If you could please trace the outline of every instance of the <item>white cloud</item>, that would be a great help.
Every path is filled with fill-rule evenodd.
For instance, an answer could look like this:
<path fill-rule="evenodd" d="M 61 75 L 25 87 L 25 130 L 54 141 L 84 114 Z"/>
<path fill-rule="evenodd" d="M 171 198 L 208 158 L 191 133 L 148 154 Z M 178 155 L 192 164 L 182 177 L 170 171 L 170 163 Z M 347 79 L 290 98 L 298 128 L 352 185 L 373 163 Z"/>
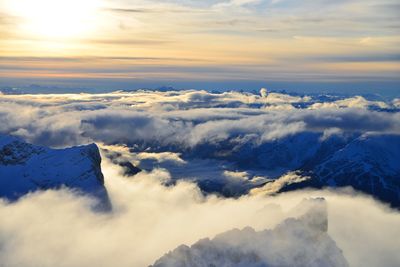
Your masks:
<path fill-rule="evenodd" d="M 320 103 L 316 103 L 310 106 L 310 109 L 314 109 L 329 108 L 333 109 L 344 108 L 356 108 L 365 109 L 369 107 L 376 107 L 384 109 L 389 107 L 390 106 L 386 103 L 381 101 L 369 101 L 363 97 L 359 96 L 355 96 L 357 97 L 353 97 L 335 101 L 336 102 Z"/>
<path fill-rule="evenodd" d="M 322 198 L 304 200 L 294 209 L 303 211 L 298 213 L 302 215 L 298 218 L 289 218 L 280 224 L 273 230 L 256 231 L 250 227 L 240 230 L 236 229 L 220 234 L 213 239 L 202 239 L 190 247 L 183 245 L 164 256 L 155 263 L 153 267 L 168 267 L 185 266 L 189 267 L 200 266 L 233 266 L 237 267 L 242 266 L 250 267 L 265 266 L 275 266 L 290 267 L 294 266 L 305 267 L 319 266 L 332 267 L 347 267 L 348 263 L 340 250 L 326 232 L 328 227 L 326 204 Z"/>
<path fill-rule="evenodd" d="M 400 134 L 400 115 L 391 103 L 387 103 L 390 112 L 370 110 L 370 102 L 362 98 L 340 99 L 347 105 L 337 106 L 338 97 L 328 96 L 320 97 L 294 96 L 271 93 L 264 99 L 257 93 L 226 92 L 221 94 L 190 90 L 162 92 L 145 91 L 102 94 L 41 95 L 0 96 L 0 132 L 17 135 L 33 143 L 59 147 L 95 142 L 118 152 L 121 160 L 148 171 L 158 168 L 168 169 L 176 180 L 186 179 L 196 181 L 207 192 L 218 192 L 228 196 L 236 196 L 244 194 L 254 187 L 288 172 L 297 170 L 309 161 L 320 155 L 319 151 L 327 146 L 330 153 L 361 135 L 370 134 L 378 135 L 389 134 L 396 136 Z M 248 179 L 230 179 L 225 172 L 245 172 L 249 173 Z M 330 108 L 315 108 L 316 103 L 323 105 L 327 102 L 336 104 Z M 348 108 L 354 101 L 363 104 L 358 108 Z"/>
<path fill-rule="evenodd" d="M 255 195 L 274 195 L 286 186 L 306 181 L 310 179 L 310 177 L 304 176 L 301 175 L 295 172 L 290 172 L 292 173 L 288 173 L 277 179 L 267 183 L 263 186 L 258 188 L 255 188 L 250 191 L 250 194 Z"/>
<path fill-rule="evenodd" d="M 147 266 L 168 251 L 181 244 L 191 244 L 204 237 L 209 237 L 234 228 L 253 227 L 257 230 L 269 229 L 289 216 L 287 212 L 304 197 L 323 196 L 327 198 L 329 214 L 329 233 L 343 251 L 351 266 L 397 266 L 400 262 L 396 243 L 399 238 L 399 214 L 365 196 L 325 191 L 304 191 L 267 197 L 288 184 L 304 181 L 306 177 L 290 173 L 272 182 L 265 174 L 252 169 L 244 170 L 235 165 L 244 159 L 250 165 L 260 161 L 268 167 L 268 157 L 273 157 L 275 163 L 282 158 L 283 165 L 298 166 L 323 140 L 335 135 L 340 136 L 357 132 L 361 134 L 400 134 L 400 118 L 398 112 L 382 112 L 368 110 L 371 105 L 390 108 L 396 105 L 396 100 L 388 105 L 375 104 L 362 98 L 352 98 L 332 101 L 328 109 L 322 107 L 327 104 L 319 99 L 271 93 L 265 99 L 255 94 L 232 92 L 214 94 L 203 91 L 163 92 L 124 92 L 105 94 L 0 96 L 0 132 L 20 135 L 32 142 L 60 147 L 96 141 L 136 165 L 151 162 L 151 167 L 131 178 L 120 177 L 121 169 L 104 161 L 103 169 L 114 210 L 113 214 L 97 214 L 90 210 L 91 200 L 63 191 L 32 194 L 14 204 L 0 203 L 0 260 L 6 267 L 55 266 Z M 213 196 L 204 197 L 197 185 L 179 178 L 188 178 L 197 182 L 208 181 L 225 182 L 223 191 L 250 190 L 255 185 L 267 184 L 249 195 L 234 199 L 226 199 Z M 256 159 L 246 155 L 264 143 L 266 152 Z M 288 138 L 293 149 L 279 148 L 281 138 Z"/>
<path fill-rule="evenodd" d="M 117 143 L 156 143 L 160 145 L 168 145 L 195 146 L 199 144 L 229 141 L 240 136 L 245 140 L 255 142 L 263 142 L 306 131 L 324 132 L 328 129 L 333 128 L 346 132 L 350 131 L 388 133 L 400 133 L 399 114 L 395 112 L 391 113 L 370 111 L 368 107 L 388 108 L 397 106 L 395 100 L 391 103 L 368 101 L 361 97 L 350 98 L 329 102 L 316 100 L 309 97 L 302 97 L 273 93 L 264 98 L 254 94 L 233 92 L 214 94 L 203 91 L 161 92 L 149 92 L 141 91 L 130 93 L 114 93 L 98 95 L 83 94 L 79 95 L 46 95 L 0 96 L 0 132 L 19 135 L 35 143 L 41 143 L 53 146 L 65 146 L 94 141 L 110 144 Z"/>
<path fill-rule="evenodd" d="M 287 217 L 301 215 L 301 211 L 297 210 L 297 214 L 289 212 L 304 198 L 323 196 L 328 200 L 329 233 L 343 251 L 351 266 L 397 266 L 400 262 L 396 244 L 400 236 L 400 231 L 397 226 L 400 222 L 400 214 L 366 197 L 348 192 L 337 193 L 326 191 L 305 191 L 281 195 L 277 197 L 248 196 L 237 199 L 223 199 L 212 196 L 204 197 L 193 183 L 181 182 L 173 187 L 164 187 L 162 183 L 164 179 L 169 179 L 169 174 L 161 170 L 148 173 L 142 173 L 133 179 L 120 177 L 118 168 L 105 162 L 103 168 L 114 209 L 113 214 L 101 214 L 90 211 L 91 199 L 76 196 L 66 191 L 50 191 L 30 195 L 13 204 L 0 202 L 0 256 L 3 265 L 8 267 L 53 266 L 67 267 L 78 266 L 148 266 L 165 253 L 181 244 L 192 244 L 203 237 L 213 237 L 217 234 L 235 228 L 253 227 L 257 230 L 270 229 Z"/>

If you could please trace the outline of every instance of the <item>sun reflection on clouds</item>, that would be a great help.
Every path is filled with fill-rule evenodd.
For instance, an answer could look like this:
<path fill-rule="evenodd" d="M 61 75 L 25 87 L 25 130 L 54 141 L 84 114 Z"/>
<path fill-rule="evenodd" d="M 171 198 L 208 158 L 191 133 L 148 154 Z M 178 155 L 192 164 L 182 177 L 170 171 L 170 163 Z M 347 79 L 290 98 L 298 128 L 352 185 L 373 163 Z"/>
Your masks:
<path fill-rule="evenodd" d="M 306 82 L 329 83 L 340 81 L 351 83 L 393 81 L 398 83 L 400 39 L 396 23 L 398 16 L 391 0 L 372 0 L 368 2 L 355 0 L 341 1 L 327 4 L 323 1 L 310 1 L 300 6 L 294 1 L 250 0 L 231 1 L 215 0 L 211 1 L 109 0 L 0 0 L 0 77 L 9 79 L 15 86 L 25 77 L 31 84 L 44 80 L 52 82 L 56 79 L 67 79 L 69 83 L 80 83 L 82 78 L 94 83 L 97 79 L 108 79 L 114 86 L 124 80 L 147 80 L 162 85 L 172 80 L 184 83 L 191 81 L 232 81 L 245 82 L 272 81 L 289 83 Z M 39 67 L 23 60 L 30 57 L 41 57 L 41 63 Z M 50 57 L 64 57 L 66 61 L 51 61 Z M 385 20 L 378 14 L 386 14 Z"/>

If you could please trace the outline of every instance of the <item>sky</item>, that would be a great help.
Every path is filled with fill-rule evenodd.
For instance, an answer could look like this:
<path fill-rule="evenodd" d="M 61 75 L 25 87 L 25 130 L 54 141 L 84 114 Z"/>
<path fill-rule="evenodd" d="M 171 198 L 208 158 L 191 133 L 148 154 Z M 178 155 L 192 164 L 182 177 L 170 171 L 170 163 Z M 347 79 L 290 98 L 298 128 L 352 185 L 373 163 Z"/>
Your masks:
<path fill-rule="evenodd" d="M 33 84 L 49 86 L 107 89 L 129 89 L 169 85 L 177 87 L 204 89 L 256 89 L 263 85 L 275 89 L 306 89 L 339 91 L 400 92 L 400 1 L 396 0 L 306 0 L 302 1 L 286 0 L 207 0 L 203 1 L 183 0 L 84 0 L 0 0 L 0 86 L 19 86 Z"/>

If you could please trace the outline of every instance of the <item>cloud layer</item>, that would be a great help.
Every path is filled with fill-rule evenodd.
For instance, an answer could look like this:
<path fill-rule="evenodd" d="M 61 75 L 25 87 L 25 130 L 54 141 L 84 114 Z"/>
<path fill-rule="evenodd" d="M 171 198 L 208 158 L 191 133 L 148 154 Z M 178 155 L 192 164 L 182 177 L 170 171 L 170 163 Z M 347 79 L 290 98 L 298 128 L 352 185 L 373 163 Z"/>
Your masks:
<path fill-rule="evenodd" d="M 338 99 L 303 97 L 272 93 L 265 98 L 254 94 L 233 92 L 215 94 L 203 91 L 159 92 L 138 92 L 131 93 L 120 92 L 100 95 L 81 94 L 69 95 L 29 95 L 14 96 L 8 95 L 0 96 L 1 106 L 0 110 L 1 118 L 0 131 L 21 136 L 32 142 L 55 146 L 65 146 L 94 141 L 108 143 L 142 143 L 159 144 L 164 146 L 175 145 L 190 147 L 202 144 L 221 142 L 239 137 L 246 141 L 250 140 L 255 143 L 278 139 L 293 134 L 307 131 L 330 134 L 336 134 L 353 132 L 364 133 L 400 133 L 399 112 L 378 112 L 396 110 L 396 102 L 369 101 L 362 97 Z"/>
<path fill-rule="evenodd" d="M 360 96 L 346 98 L 326 95 L 320 96 L 305 96 L 270 93 L 263 89 L 260 94 L 235 92 L 215 93 L 188 90 L 159 92 L 149 91 L 125 92 L 121 91 L 107 94 L 31 95 L 0 95 L 0 132 L 19 136 L 32 143 L 57 147 L 62 147 L 94 142 L 98 143 L 115 153 L 145 170 L 161 167 L 170 171 L 174 181 L 184 179 L 198 181 L 204 191 L 218 192 L 230 196 L 240 195 L 288 172 L 295 171 L 309 163 L 313 158 L 324 159 L 329 153 L 333 153 L 354 140 L 376 137 L 382 135 L 398 136 L 400 132 L 400 119 L 396 100 L 390 101 L 369 100 Z M 304 177 L 286 182 L 284 177 L 271 188 L 277 189 L 294 181 L 304 181 Z"/>
<path fill-rule="evenodd" d="M 29 195 L 15 203 L 0 202 L 0 266 L 12 267 L 55 266 L 65 267 L 80 266 L 147 266 L 164 254 L 182 244 L 190 245 L 205 237 L 213 238 L 217 234 L 236 228 L 252 227 L 256 230 L 272 229 L 286 218 L 300 216 L 299 209 L 292 209 L 306 197 L 326 197 L 328 205 L 329 233 L 351 266 L 399 266 L 398 249 L 400 214 L 377 201 L 348 189 L 333 191 L 299 191 L 274 195 L 281 187 L 308 180 L 302 173 L 290 172 L 271 183 L 271 177 L 279 177 L 283 171 L 278 169 L 271 173 L 253 166 L 258 162 L 266 163 L 271 157 L 284 171 L 300 164 L 297 160 L 305 157 L 326 142 L 333 143 L 335 149 L 355 138 L 361 140 L 385 135 L 398 136 L 400 132 L 400 120 L 397 100 L 383 102 L 360 97 L 346 98 L 335 96 L 304 96 L 269 93 L 263 90 L 261 95 L 249 93 L 229 92 L 219 94 L 202 91 L 134 92 L 118 92 L 107 94 L 31 95 L 0 95 L 0 132 L 17 135 L 34 143 L 60 147 L 93 142 L 99 143 L 104 150 L 103 172 L 114 210 L 109 215 L 92 212 L 93 199 L 76 195 L 65 190 L 40 192 Z M 144 170 L 132 178 L 123 177 L 124 169 L 107 161 L 108 153 L 119 155 L 119 160 L 132 162 Z M 241 193 L 245 196 L 234 198 L 224 198 L 212 194 L 205 196 L 198 185 L 203 188 L 218 189 L 223 193 Z M 260 146 L 265 153 L 256 160 L 251 157 Z"/>
<path fill-rule="evenodd" d="M 107 185 L 113 204 L 114 210 L 112 214 L 96 214 L 90 209 L 93 200 L 64 191 L 50 191 L 29 195 L 16 203 L 11 204 L 1 201 L 0 206 L 0 257 L 2 266 L 12 267 L 55 266 L 65 267 L 80 266 L 148 266 L 165 253 L 181 244 L 190 245 L 202 238 L 213 237 L 217 234 L 236 228 L 253 227 L 258 231 L 272 228 L 286 218 L 303 215 L 301 209 L 292 209 L 305 198 L 314 197 L 326 197 L 328 206 L 329 234 L 340 248 L 351 266 L 397 266 L 400 261 L 397 251 L 397 244 L 400 233 L 397 226 L 400 222 L 400 215 L 368 197 L 356 194 L 351 191 L 337 193 L 326 191 L 307 191 L 285 194 L 272 198 L 268 197 L 248 196 L 237 199 L 223 199 L 212 196 L 204 197 L 193 183 L 181 182 L 171 188 L 163 186 L 162 181 L 170 178 L 166 170 L 156 170 L 150 173 L 142 173 L 132 180 L 119 176 L 119 168 L 104 161 L 103 166 Z"/>

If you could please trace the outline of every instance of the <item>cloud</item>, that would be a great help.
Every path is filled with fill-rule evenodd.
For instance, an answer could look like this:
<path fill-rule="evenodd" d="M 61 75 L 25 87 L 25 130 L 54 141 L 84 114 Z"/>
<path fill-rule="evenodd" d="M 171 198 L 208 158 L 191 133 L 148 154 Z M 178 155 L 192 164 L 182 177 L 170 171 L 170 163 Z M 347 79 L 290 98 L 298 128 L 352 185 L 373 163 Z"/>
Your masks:
<path fill-rule="evenodd" d="M 36 95 L 28 95 L 18 96 L 4 95 L 0 97 L 1 132 L 19 135 L 33 142 L 56 146 L 67 146 L 92 141 L 110 144 L 120 143 L 141 144 L 156 144 L 164 146 L 192 147 L 203 144 L 215 144 L 228 141 L 238 143 L 249 142 L 258 144 L 305 132 L 323 133 L 330 130 L 352 133 L 364 133 L 368 132 L 400 134 L 399 114 L 395 112 L 378 112 L 370 109 L 396 109 L 396 102 L 369 101 L 362 97 L 345 98 L 333 101 L 271 93 L 266 97 L 245 93 L 232 92 L 217 94 L 199 91 L 163 92 L 139 92 L 128 93 L 120 92 L 106 94 Z M 13 110 L 20 110 L 16 114 Z"/>
<path fill-rule="evenodd" d="M 0 132 L 22 136 L 32 142 L 59 147 L 92 142 L 102 143 L 102 147 L 141 167 L 144 171 L 130 178 L 122 177 L 123 169 L 104 160 L 103 170 L 114 211 L 110 214 L 95 214 L 90 208 L 94 200 L 64 190 L 42 192 L 29 195 L 15 203 L 0 202 L 0 264 L 10 267 L 51 266 L 147 266 L 172 249 L 182 244 L 190 245 L 202 238 L 210 237 L 235 228 L 253 227 L 256 231 L 271 229 L 288 217 L 297 217 L 289 211 L 304 198 L 322 196 L 328 200 L 329 234 L 342 250 L 350 266 L 399 266 L 400 260 L 397 251 L 399 213 L 380 203 L 350 190 L 338 191 L 301 191 L 270 196 L 287 185 L 304 181 L 308 177 L 294 173 L 288 173 L 274 181 L 270 179 L 299 166 L 325 142 L 332 141 L 335 149 L 359 136 L 390 134 L 400 135 L 400 127 L 397 100 L 380 103 L 359 97 L 350 98 L 327 96 L 308 97 L 271 93 L 266 97 L 256 94 L 235 92 L 213 93 L 202 91 L 176 91 L 160 92 L 148 91 L 126 92 L 121 91 L 107 94 L 30 95 L 0 95 Z M 238 198 L 224 198 L 209 194 L 205 196 L 202 191 L 214 192 L 217 187 L 220 193 Z M 271 166 L 280 166 L 274 172 L 269 173 Z M 247 194 L 254 186 L 261 187 Z"/>
<path fill-rule="evenodd" d="M 286 186 L 306 181 L 310 179 L 310 177 L 300 175 L 300 174 L 293 172 L 292 173 L 288 173 L 285 175 L 273 181 L 268 183 L 261 187 L 255 188 L 250 191 L 250 194 L 255 195 L 274 195 Z"/>
<path fill-rule="evenodd" d="M 385 54 L 377 54 L 355 55 L 333 56 L 326 57 L 320 56 L 322 57 L 317 57 L 311 58 L 317 61 L 326 62 L 393 62 L 399 62 L 400 60 L 400 54 L 396 53 L 392 54 L 389 53 Z M 371 38 L 365 38 L 360 42 L 365 44 L 371 41 Z"/>
<path fill-rule="evenodd" d="M 312 105 L 309 107 L 310 109 L 331 108 L 359 108 L 363 109 L 370 107 L 385 109 L 389 108 L 388 104 L 382 101 L 370 101 L 361 96 L 354 96 L 356 97 L 352 97 L 335 101 L 333 102 L 324 103 L 324 102 L 320 103 L 316 103 Z"/>
<path fill-rule="evenodd" d="M 304 210 L 304 214 L 297 219 L 289 218 L 280 224 L 273 230 L 267 230 L 258 232 L 249 227 L 242 230 L 235 229 L 218 235 L 213 239 L 202 239 L 190 247 L 183 245 L 159 259 L 153 266 L 157 267 L 196 266 L 254 266 L 285 266 L 289 267 L 294 266 L 318 266 L 346 267 L 348 264 L 341 251 L 336 245 L 326 232 L 328 228 L 328 223 L 325 200 L 321 199 L 309 199 L 301 202 L 297 208 Z"/>
<path fill-rule="evenodd" d="M 146 171 L 160 168 L 168 170 L 172 174 L 171 184 L 181 180 L 188 180 L 197 183 L 204 192 L 236 197 L 248 192 L 288 173 L 320 163 L 340 149 L 364 136 L 394 135 L 396 139 L 400 132 L 399 114 L 393 102 L 378 102 L 359 97 L 348 98 L 331 96 L 300 96 L 272 93 L 265 97 L 256 94 L 235 92 L 215 93 L 188 90 L 160 92 L 153 91 L 121 92 L 102 94 L 35 95 L 0 95 L 0 132 L 22 137 L 32 143 L 57 147 L 63 147 L 96 142 L 111 151 L 107 156 L 118 157 L 120 161 L 128 162 Z M 270 184 L 272 194 L 288 183 L 279 184 L 282 180 Z M 237 180 L 232 174 L 244 172 L 248 174 Z"/>
<path fill-rule="evenodd" d="M 54 78 L 67 79 L 69 86 L 81 79 L 91 79 L 99 88 L 105 85 L 96 79 L 113 79 L 114 88 L 124 79 L 130 79 L 129 84 L 140 79 L 150 79 L 149 84 L 157 79 L 158 83 L 174 81 L 184 82 L 189 79 L 202 82 L 211 81 L 230 81 L 234 83 L 248 81 L 284 81 L 288 82 L 301 81 L 317 82 L 344 80 L 348 82 L 366 80 L 378 82 L 390 80 L 398 82 L 398 56 L 397 5 L 390 0 L 373 0 L 366 4 L 359 1 L 303 1 L 301 5 L 294 1 L 239 0 L 181 1 L 174 0 L 168 1 L 96 1 L 105 3 L 90 21 L 96 27 L 83 38 L 59 39 L 40 36 L 28 29 L 24 34 L 14 34 L 23 30 L 26 18 L 15 17 L 15 10 L 6 7 L 22 1 L 3 0 L 0 4 L 4 7 L 0 19 L 0 31 L 4 37 L 3 51 L 20 51 L 29 58 L 39 54 L 49 57 L 49 47 L 62 46 L 73 54 L 72 47 L 76 46 L 83 56 L 111 57 L 116 51 L 129 57 L 147 58 L 133 64 L 122 64 L 114 59 L 100 62 L 75 61 L 68 69 L 62 60 L 54 60 L 52 64 L 30 64 L 18 59 L 7 64 L 2 60 L 2 78 L 10 80 L 11 85 L 27 83 L 26 78 L 55 83 Z M 169 60 L 163 59 L 163 55 L 170 55 Z M 103 35 L 101 29 L 107 31 L 108 35 Z M 324 66 L 328 63 L 338 63 L 339 69 L 336 64 Z M 352 61 L 358 64 L 348 66 Z M 292 36 L 304 36 L 299 39 Z M 159 59 L 156 63 L 152 58 Z"/>
<path fill-rule="evenodd" d="M 395 98 L 397 99 L 394 99 L 392 103 L 393 103 L 393 104 L 396 108 L 400 108 L 400 99 L 399 98 Z"/>
<path fill-rule="evenodd" d="M 215 5 L 214 4 L 214 8 L 222 8 L 237 7 L 241 7 L 255 5 L 263 1 L 261 0 L 230 0 L 228 1 L 219 3 Z"/>
<path fill-rule="evenodd" d="M 66 267 L 75 266 L 147 266 L 167 252 L 181 244 L 192 244 L 202 238 L 213 237 L 218 234 L 236 228 L 240 229 L 249 226 L 257 230 L 271 229 L 286 218 L 300 216 L 302 211 L 290 212 L 304 197 L 326 197 L 328 208 L 329 234 L 342 250 L 350 266 L 397 266 L 400 261 L 396 246 L 400 233 L 397 226 L 400 222 L 400 214 L 367 197 L 350 192 L 307 191 L 285 194 L 275 197 L 248 196 L 237 199 L 224 199 L 213 196 L 204 197 L 193 183 L 180 182 L 174 186 L 164 187 L 162 182 L 171 178 L 167 171 L 161 170 L 141 173 L 132 180 L 119 176 L 119 168 L 104 161 L 103 166 L 107 187 L 115 210 L 110 214 L 94 213 L 90 208 L 93 200 L 65 191 L 50 191 L 32 194 L 13 204 L 0 201 L 0 256 L 2 264 L 7 267 L 54 266 Z"/>

